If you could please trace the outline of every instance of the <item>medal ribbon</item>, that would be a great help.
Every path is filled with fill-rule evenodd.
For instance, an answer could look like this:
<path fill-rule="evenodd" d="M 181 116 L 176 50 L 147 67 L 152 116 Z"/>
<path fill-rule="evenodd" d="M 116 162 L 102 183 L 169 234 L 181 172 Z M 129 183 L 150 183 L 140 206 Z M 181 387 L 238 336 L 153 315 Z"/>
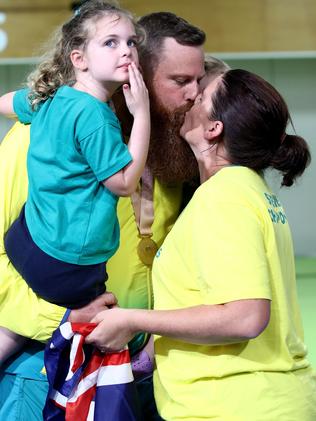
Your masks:
<path fill-rule="evenodd" d="M 148 167 L 145 167 L 144 171 L 141 178 L 141 185 L 142 186 L 138 185 L 137 190 L 131 195 L 131 199 L 136 221 L 137 227 L 141 238 L 146 237 L 150 237 L 153 235 L 152 230 L 152 226 L 154 219 L 153 192 L 153 177 Z"/>

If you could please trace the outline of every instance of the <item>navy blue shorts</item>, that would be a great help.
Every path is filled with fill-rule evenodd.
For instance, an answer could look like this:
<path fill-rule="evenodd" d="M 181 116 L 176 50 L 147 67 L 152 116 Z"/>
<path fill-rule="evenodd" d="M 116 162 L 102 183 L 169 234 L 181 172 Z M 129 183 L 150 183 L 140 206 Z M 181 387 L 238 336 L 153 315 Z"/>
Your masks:
<path fill-rule="evenodd" d="M 81 307 L 87 304 L 106 290 L 105 283 L 107 279 L 106 264 L 104 263 L 89 265 L 78 265 L 64 262 L 53 257 L 45 253 L 34 243 L 28 229 L 25 218 L 24 206 L 18 218 L 9 229 L 4 239 L 4 243 L 7 255 L 14 266 L 35 293 L 47 301 L 62 306 L 72 309 Z"/>

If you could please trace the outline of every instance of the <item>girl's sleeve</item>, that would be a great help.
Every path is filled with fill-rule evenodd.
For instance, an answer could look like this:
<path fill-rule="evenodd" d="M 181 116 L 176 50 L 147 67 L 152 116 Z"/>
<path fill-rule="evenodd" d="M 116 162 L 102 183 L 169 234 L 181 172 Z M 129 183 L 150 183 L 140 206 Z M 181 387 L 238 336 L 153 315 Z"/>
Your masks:
<path fill-rule="evenodd" d="M 34 112 L 31 107 L 28 96 L 30 91 L 26 88 L 27 89 L 22 89 L 15 92 L 13 99 L 13 107 L 15 114 L 16 114 L 19 121 L 24 124 L 30 124 L 32 120 Z"/>

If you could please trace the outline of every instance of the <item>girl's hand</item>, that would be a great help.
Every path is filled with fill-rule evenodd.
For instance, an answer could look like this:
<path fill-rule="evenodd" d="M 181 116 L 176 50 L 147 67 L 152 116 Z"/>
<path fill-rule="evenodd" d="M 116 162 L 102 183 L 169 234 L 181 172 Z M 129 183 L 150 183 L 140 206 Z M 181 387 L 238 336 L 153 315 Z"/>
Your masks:
<path fill-rule="evenodd" d="M 130 112 L 135 118 L 136 114 L 141 113 L 149 114 L 149 98 L 148 91 L 145 84 L 142 76 L 140 72 L 134 63 L 131 63 L 128 68 L 129 74 L 129 78 L 130 86 L 126 84 L 123 85 L 123 91 L 126 103 L 128 108 Z"/>
<path fill-rule="evenodd" d="M 102 352 L 114 352 L 119 351 L 132 339 L 135 334 L 130 327 L 130 314 L 133 310 L 117 308 L 105 310 L 97 314 L 90 322 L 99 324 L 86 338 L 85 342 L 93 345 L 102 350 Z"/>

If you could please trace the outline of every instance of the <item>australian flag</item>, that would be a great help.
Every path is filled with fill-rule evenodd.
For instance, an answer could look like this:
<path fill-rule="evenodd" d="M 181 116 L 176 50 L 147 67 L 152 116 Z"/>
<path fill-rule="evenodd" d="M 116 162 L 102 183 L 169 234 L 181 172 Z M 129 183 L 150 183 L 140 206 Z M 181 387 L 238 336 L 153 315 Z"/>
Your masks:
<path fill-rule="evenodd" d="M 55 331 L 45 350 L 45 364 L 49 386 L 49 392 L 43 412 L 43 420 L 48 421 L 140 421 L 138 398 L 131 368 L 129 352 L 127 348 L 119 352 L 104 354 L 92 346 L 84 343 L 85 338 L 97 325 L 89 323 L 75 323 L 65 322 Z"/>

